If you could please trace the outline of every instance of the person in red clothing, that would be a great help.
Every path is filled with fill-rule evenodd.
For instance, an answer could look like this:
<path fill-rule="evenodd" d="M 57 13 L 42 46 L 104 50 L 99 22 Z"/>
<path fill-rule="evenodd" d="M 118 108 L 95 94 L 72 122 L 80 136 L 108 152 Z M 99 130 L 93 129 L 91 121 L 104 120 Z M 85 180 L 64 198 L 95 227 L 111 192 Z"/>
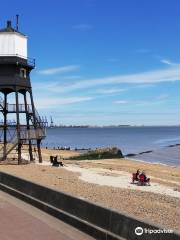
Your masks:
<path fill-rule="evenodd" d="M 150 178 L 147 178 L 145 171 L 143 170 L 141 174 L 139 176 L 140 181 L 142 181 L 142 182 L 150 184 Z"/>
<path fill-rule="evenodd" d="M 133 173 L 132 178 L 132 183 L 134 183 L 134 181 L 139 181 L 140 169 L 138 169 L 136 173 Z"/>
<path fill-rule="evenodd" d="M 136 173 L 136 179 L 134 180 L 138 181 L 139 180 L 140 170 L 139 168 Z"/>

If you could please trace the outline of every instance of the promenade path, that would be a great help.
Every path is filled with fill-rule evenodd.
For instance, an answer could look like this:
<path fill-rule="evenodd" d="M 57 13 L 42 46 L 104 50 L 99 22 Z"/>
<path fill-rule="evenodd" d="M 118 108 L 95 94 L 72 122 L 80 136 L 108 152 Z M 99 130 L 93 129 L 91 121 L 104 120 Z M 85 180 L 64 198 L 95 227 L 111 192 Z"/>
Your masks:
<path fill-rule="evenodd" d="M 80 240 L 93 240 L 93 238 L 87 235 L 57 219 L 30 205 L 20 200 L 15 198 L 10 195 L 0 191 L 0 240 L 16 240 L 14 239 L 22 240 Z"/>

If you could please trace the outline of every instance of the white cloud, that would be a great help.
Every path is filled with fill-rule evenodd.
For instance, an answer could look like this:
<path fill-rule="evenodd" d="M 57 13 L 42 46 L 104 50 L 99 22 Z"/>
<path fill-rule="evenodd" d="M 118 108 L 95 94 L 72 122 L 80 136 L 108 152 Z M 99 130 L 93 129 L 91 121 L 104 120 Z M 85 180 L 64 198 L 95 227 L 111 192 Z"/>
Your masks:
<path fill-rule="evenodd" d="M 165 64 L 168 65 L 172 66 L 177 65 L 168 59 L 161 59 L 160 62 Z"/>
<path fill-rule="evenodd" d="M 73 29 L 82 30 L 89 30 L 93 28 L 93 26 L 89 24 L 77 24 L 79 25 L 75 25 L 74 24 Z"/>
<path fill-rule="evenodd" d="M 95 99 L 92 97 L 69 97 L 63 98 L 53 97 L 55 98 L 51 97 L 38 97 L 34 99 L 37 104 L 37 108 L 42 109 L 46 109 L 54 107 L 61 105 L 66 105 L 82 102 L 89 101 Z"/>
<path fill-rule="evenodd" d="M 140 84 L 134 87 L 137 88 L 141 88 L 139 89 L 143 88 L 141 89 L 148 88 L 155 87 L 155 84 Z"/>
<path fill-rule="evenodd" d="M 99 90 L 96 92 L 103 94 L 112 94 L 126 91 L 126 89 L 112 88 L 108 89 L 105 89 Z"/>
<path fill-rule="evenodd" d="M 59 74 L 64 73 L 75 71 L 79 70 L 80 68 L 80 66 L 78 65 L 66 65 L 68 66 L 63 66 L 55 68 L 50 68 L 42 70 L 39 71 L 40 74 L 45 75 L 51 75 L 59 73 Z"/>
<path fill-rule="evenodd" d="M 158 105 L 166 102 L 165 100 L 168 98 L 166 97 L 163 98 L 163 95 L 161 99 L 161 96 L 160 98 L 158 97 L 153 100 L 149 101 L 151 100 L 119 100 L 112 102 L 115 104 L 126 104 L 132 106 L 139 106 L 154 105 Z"/>
<path fill-rule="evenodd" d="M 128 104 L 129 102 L 130 101 L 122 100 L 116 100 L 118 101 L 114 101 L 114 103 L 119 104 Z"/>
<path fill-rule="evenodd" d="M 83 89 L 93 87 L 104 85 L 117 84 L 123 83 L 132 84 L 148 84 L 164 82 L 176 81 L 180 81 L 180 64 L 175 66 L 164 69 L 155 70 L 134 74 L 120 75 L 107 77 L 103 78 L 91 79 L 79 81 L 70 85 L 65 85 L 63 86 L 58 83 L 56 89 L 53 90 L 57 91 L 63 91 L 65 92 L 79 89 Z"/>
<path fill-rule="evenodd" d="M 169 95 L 167 94 L 162 94 L 158 96 L 153 99 L 149 99 L 137 100 L 133 99 L 135 100 L 118 100 L 113 102 L 113 103 L 118 104 L 125 104 L 133 106 L 134 105 L 138 106 L 153 105 L 161 104 L 166 102 L 166 101 L 169 97 Z"/>

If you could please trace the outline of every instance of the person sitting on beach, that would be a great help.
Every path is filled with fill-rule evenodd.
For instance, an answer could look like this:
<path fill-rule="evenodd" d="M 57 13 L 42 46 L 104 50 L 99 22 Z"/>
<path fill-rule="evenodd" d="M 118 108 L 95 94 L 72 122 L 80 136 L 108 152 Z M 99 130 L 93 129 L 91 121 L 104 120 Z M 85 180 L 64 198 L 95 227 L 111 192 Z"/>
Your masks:
<path fill-rule="evenodd" d="M 139 181 L 140 169 L 138 169 L 136 173 L 133 173 L 132 179 L 132 183 L 134 183 L 134 181 Z"/>
<path fill-rule="evenodd" d="M 147 178 L 145 171 L 143 170 L 141 174 L 140 173 L 139 178 L 142 182 L 150 184 L 150 178 Z"/>
<path fill-rule="evenodd" d="M 54 166 L 58 167 L 60 163 L 57 161 L 57 156 L 53 157 L 55 156 L 50 156 L 50 161 L 52 165 L 53 166 Z"/>
<path fill-rule="evenodd" d="M 140 170 L 139 168 L 136 173 L 136 180 L 138 181 L 139 180 Z"/>
<path fill-rule="evenodd" d="M 58 161 L 58 157 L 57 154 L 54 158 L 54 156 L 50 156 L 50 161 L 52 164 L 52 166 L 59 167 L 59 165 L 63 167 L 64 165 L 61 159 L 59 160 L 61 161 Z"/>
<path fill-rule="evenodd" d="M 54 160 L 53 164 L 55 165 L 59 165 L 59 162 L 57 161 L 58 157 L 57 154 L 54 158 Z"/>
<path fill-rule="evenodd" d="M 53 165 L 54 161 L 54 157 L 52 156 L 50 156 L 50 161 Z"/>
<path fill-rule="evenodd" d="M 61 156 L 58 157 L 59 162 L 58 160 L 59 165 L 63 167 L 64 165 L 62 161 Z"/>

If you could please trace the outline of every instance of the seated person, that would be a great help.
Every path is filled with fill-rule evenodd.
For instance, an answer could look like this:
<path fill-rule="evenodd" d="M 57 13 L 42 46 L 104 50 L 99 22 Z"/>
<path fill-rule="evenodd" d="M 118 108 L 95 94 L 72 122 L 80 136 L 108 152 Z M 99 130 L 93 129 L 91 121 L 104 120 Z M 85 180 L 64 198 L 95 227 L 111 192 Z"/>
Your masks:
<path fill-rule="evenodd" d="M 53 165 L 54 159 L 54 157 L 52 156 L 50 156 L 50 161 Z"/>
<path fill-rule="evenodd" d="M 142 172 L 139 176 L 140 179 L 143 179 L 143 182 L 148 183 L 150 182 L 150 178 L 147 178 L 145 171 L 142 171 Z"/>
<path fill-rule="evenodd" d="M 58 157 L 57 154 L 54 158 L 54 156 L 50 156 L 50 161 L 52 164 L 52 166 L 57 166 L 58 168 L 59 165 L 63 167 L 64 165 L 61 159 L 59 160 L 61 161 L 58 161 Z"/>
<path fill-rule="evenodd" d="M 140 170 L 138 169 L 136 173 L 133 173 L 132 183 L 133 182 L 134 184 L 134 181 L 139 181 Z"/>
<path fill-rule="evenodd" d="M 64 165 L 61 159 L 61 156 L 58 157 L 59 162 L 58 160 L 59 165 L 63 167 Z"/>
<path fill-rule="evenodd" d="M 57 156 L 53 157 L 55 156 L 50 156 L 50 161 L 52 164 L 52 166 L 59 166 L 60 163 L 57 161 Z"/>
<path fill-rule="evenodd" d="M 57 154 L 54 158 L 53 164 L 54 166 L 59 165 L 59 162 L 57 161 L 58 157 Z"/>
<path fill-rule="evenodd" d="M 138 181 L 139 180 L 140 170 L 138 169 L 136 173 L 136 180 Z"/>

